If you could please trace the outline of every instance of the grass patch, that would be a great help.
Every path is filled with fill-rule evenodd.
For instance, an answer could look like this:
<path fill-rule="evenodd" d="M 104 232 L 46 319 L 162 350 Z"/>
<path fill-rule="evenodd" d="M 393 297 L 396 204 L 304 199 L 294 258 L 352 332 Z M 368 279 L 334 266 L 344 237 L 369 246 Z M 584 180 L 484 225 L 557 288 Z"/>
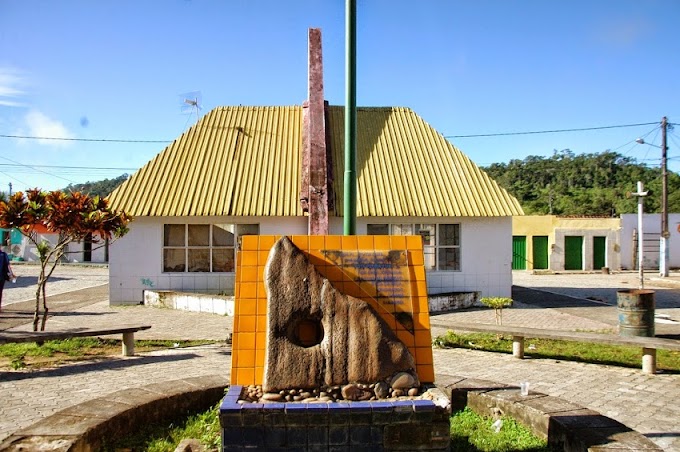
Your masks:
<path fill-rule="evenodd" d="M 537 358 L 543 358 L 601 364 L 626 367 L 640 368 L 642 352 L 641 347 L 607 345 L 584 342 L 529 338 L 525 338 L 525 355 Z M 432 344 L 441 347 L 464 348 L 487 351 L 506 353 L 512 353 L 512 337 L 499 336 L 489 333 L 478 333 L 460 334 L 449 330 L 446 335 L 436 337 Z M 680 373 L 680 351 L 657 350 L 657 369 L 669 373 Z"/>
<path fill-rule="evenodd" d="M 536 437 L 527 429 L 509 417 L 502 417 L 503 423 L 497 434 L 492 428 L 493 420 L 481 417 L 468 408 L 451 416 L 451 450 L 457 452 L 504 451 L 551 452 L 546 442 Z M 189 416 L 183 421 L 172 423 L 147 425 L 137 432 L 113 443 L 104 445 L 103 450 L 107 452 L 115 452 L 123 450 L 157 452 L 173 452 L 179 443 L 186 438 L 196 438 L 209 450 L 218 448 L 220 443 L 219 403 L 207 411 Z"/>
<path fill-rule="evenodd" d="M 219 422 L 219 406 L 221 402 L 217 404 L 207 411 L 191 415 L 187 418 L 178 422 L 171 423 L 147 425 L 137 432 L 111 444 L 104 444 L 103 448 L 104 452 L 118 452 L 122 450 L 130 451 L 167 452 L 173 452 L 181 441 L 186 438 L 198 439 L 209 450 L 218 450 L 220 445 L 221 433 Z"/>
<path fill-rule="evenodd" d="M 12 343 L 0 345 L 0 369 L 7 368 L 15 369 L 48 367 L 69 361 L 95 359 L 110 356 L 120 355 L 122 345 L 120 340 L 89 337 L 85 338 L 75 338 L 64 340 L 45 341 L 41 346 L 36 343 Z M 155 340 L 140 340 L 135 342 L 135 352 L 145 352 L 170 348 L 177 348 L 203 345 L 216 342 L 207 340 L 189 341 Z"/>
<path fill-rule="evenodd" d="M 547 442 L 536 437 L 526 428 L 519 424 L 512 418 L 505 416 L 501 418 L 502 424 L 497 433 L 493 427 L 494 420 L 480 416 L 467 407 L 462 411 L 455 413 L 451 418 L 451 451 L 460 452 L 495 451 L 507 452 L 514 451 L 548 452 L 552 451 Z"/>

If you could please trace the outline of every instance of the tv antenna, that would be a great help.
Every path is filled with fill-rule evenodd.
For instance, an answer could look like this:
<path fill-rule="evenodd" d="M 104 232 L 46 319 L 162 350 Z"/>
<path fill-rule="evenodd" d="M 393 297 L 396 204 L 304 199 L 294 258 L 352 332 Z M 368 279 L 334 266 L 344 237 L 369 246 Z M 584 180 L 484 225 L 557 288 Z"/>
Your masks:
<path fill-rule="evenodd" d="M 183 114 L 196 115 L 196 120 L 198 123 L 199 117 L 199 111 L 202 110 L 202 97 L 200 91 L 193 91 L 180 95 L 181 101 L 180 109 Z"/>

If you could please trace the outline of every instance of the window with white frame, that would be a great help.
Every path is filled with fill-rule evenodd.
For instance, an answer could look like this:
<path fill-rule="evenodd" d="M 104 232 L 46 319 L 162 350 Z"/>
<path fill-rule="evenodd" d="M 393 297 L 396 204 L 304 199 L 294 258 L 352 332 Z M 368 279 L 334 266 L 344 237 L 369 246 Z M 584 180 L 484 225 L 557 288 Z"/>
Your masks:
<path fill-rule="evenodd" d="M 427 270 L 456 271 L 461 271 L 460 246 L 460 224 L 423 224 L 402 223 L 398 224 L 367 224 L 367 235 L 421 235 L 423 241 L 424 255 L 424 265 Z"/>
<path fill-rule="evenodd" d="M 163 272 L 199 272 L 203 273 L 218 272 L 235 272 L 235 252 L 241 236 L 259 234 L 259 225 L 253 224 L 164 224 L 163 259 Z"/>

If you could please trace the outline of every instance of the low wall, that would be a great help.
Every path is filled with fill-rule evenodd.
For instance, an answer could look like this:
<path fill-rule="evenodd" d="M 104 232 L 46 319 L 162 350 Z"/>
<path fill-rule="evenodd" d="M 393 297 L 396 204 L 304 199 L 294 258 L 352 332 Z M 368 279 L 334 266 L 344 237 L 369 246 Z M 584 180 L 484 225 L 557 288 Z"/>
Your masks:
<path fill-rule="evenodd" d="M 161 307 L 196 312 L 208 313 L 232 316 L 234 315 L 234 297 L 209 294 L 194 293 L 158 290 L 144 290 L 143 296 L 144 304 L 150 306 Z"/>
<path fill-rule="evenodd" d="M 476 291 L 472 292 L 452 292 L 437 294 L 430 294 L 428 297 L 429 309 L 431 313 L 435 313 L 467 308 L 474 306 L 482 306 L 481 302 L 479 301 L 481 293 Z"/>

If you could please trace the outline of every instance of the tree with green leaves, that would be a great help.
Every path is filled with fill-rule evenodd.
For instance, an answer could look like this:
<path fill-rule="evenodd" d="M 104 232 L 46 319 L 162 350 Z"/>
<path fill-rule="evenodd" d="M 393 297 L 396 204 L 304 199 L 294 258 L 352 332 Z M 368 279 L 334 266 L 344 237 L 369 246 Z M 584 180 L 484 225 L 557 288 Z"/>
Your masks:
<path fill-rule="evenodd" d="M 614 217 L 626 213 L 636 213 L 636 199 L 626 197 L 626 193 L 634 191 L 638 180 L 643 182 L 651 194 L 644 199 L 645 212 L 661 212 L 661 170 L 657 167 L 652 167 L 639 163 L 635 159 L 610 151 L 592 154 L 577 154 L 567 149 L 560 151 L 554 151 L 551 157 L 529 156 L 522 160 L 513 159 L 508 163 L 495 163 L 485 168 L 486 172 L 504 188 L 518 199 L 526 214 L 543 215 L 547 214 Z M 680 176 L 672 171 L 668 171 L 669 212 L 680 212 Z"/>
<path fill-rule="evenodd" d="M 0 201 L 0 228 L 17 228 L 36 248 L 39 256 L 41 268 L 38 281 L 33 322 L 33 330 L 37 332 L 40 321 L 40 330 L 44 331 L 49 311 L 46 298 L 46 284 L 66 250 L 67 245 L 72 242 L 84 240 L 88 236 L 92 237 L 93 243 L 103 243 L 107 240 L 119 238 L 128 232 L 129 216 L 124 212 L 113 211 L 108 206 L 108 201 L 98 196 L 93 197 L 79 192 L 67 193 L 59 191 L 45 192 L 35 188 L 24 193 L 18 192 L 11 196 L 8 201 Z M 39 242 L 35 229 L 39 225 L 58 235 L 58 241 L 54 244 L 44 240 Z"/>

